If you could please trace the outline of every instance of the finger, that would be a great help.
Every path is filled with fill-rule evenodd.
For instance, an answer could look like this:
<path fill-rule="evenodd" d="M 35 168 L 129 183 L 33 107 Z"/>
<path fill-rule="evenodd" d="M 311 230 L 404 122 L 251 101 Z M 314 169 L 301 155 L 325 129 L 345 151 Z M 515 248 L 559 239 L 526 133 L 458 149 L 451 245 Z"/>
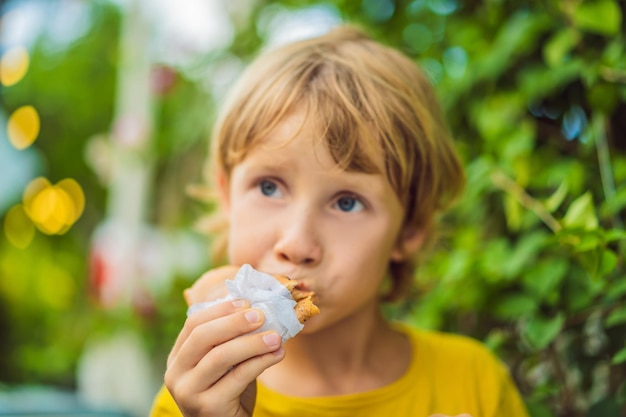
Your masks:
<path fill-rule="evenodd" d="M 170 390 L 180 410 L 186 415 L 201 416 L 205 415 L 218 416 L 230 415 L 245 416 L 252 416 L 256 398 L 256 378 L 246 386 L 242 393 L 225 396 L 220 392 L 215 392 L 213 389 L 202 392 L 194 391 L 195 387 L 185 387 L 185 383 L 179 386 L 178 395 L 176 395 Z"/>
<path fill-rule="evenodd" d="M 262 355 L 278 350 L 281 344 L 281 338 L 276 332 L 271 331 L 256 334 L 246 335 L 217 346 L 203 358 L 197 367 L 199 378 L 211 384 L 223 377 L 225 374 L 230 372 L 241 373 L 239 369 L 240 364 L 254 357 Z M 242 380 L 247 384 L 252 381 L 244 379 Z"/>
<path fill-rule="evenodd" d="M 219 379 L 215 383 L 210 392 L 218 398 L 232 399 L 240 397 L 253 381 L 255 381 L 264 370 L 281 361 L 285 355 L 285 351 L 280 345 L 280 336 L 274 332 L 267 332 L 259 335 L 250 335 L 263 340 L 257 336 L 264 336 L 273 334 L 278 344 L 268 344 L 261 342 L 264 346 L 257 346 L 257 348 L 266 353 L 249 356 L 254 350 L 249 350 L 245 353 L 241 352 L 242 356 L 247 356 L 247 359 L 240 362 Z M 258 340 L 253 343 L 247 345 L 251 345 L 258 342 Z M 269 353 L 266 349 L 270 349 Z"/>
<path fill-rule="evenodd" d="M 183 327 L 177 338 L 168 358 L 167 365 L 169 367 L 174 359 L 179 354 L 180 350 L 194 330 L 205 323 L 227 316 L 236 312 L 245 310 L 249 308 L 249 303 L 245 300 L 238 299 L 216 304 L 196 312 L 187 318 Z"/>
<path fill-rule="evenodd" d="M 186 372 L 197 366 L 202 359 L 211 352 L 214 348 L 219 347 L 218 353 L 224 349 L 220 346 L 226 342 L 250 332 L 260 327 L 264 320 L 263 311 L 256 309 L 247 309 L 194 326 L 189 335 L 184 341 L 177 354 L 172 360 L 172 365 L 179 369 L 172 372 L 175 376 L 178 372 Z M 236 365 L 238 361 L 233 361 L 228 364 L 229 367 Z"/>
<path fill-rule="evenodd" d="M 184 372 L 179 372 L 178 368 L 174 366 L 166 371 L 165 378 L 165 384 L 175 398 L 189 398 L 189 402 L 197 402 L 197 395 L 203 395 L 201 402 L 213 408 L 219 404 L 239 402 L 239 397 L 250 383 L 266 368 L 280 360 L 285 352 L 280 348 L 281 338 L 276 332 L 270 331 L 256 334 L 245 335 L 218 346 L 207 354 L 197 366 Z M 216 385 L 222 381 L 231 379 L 229 384 Z M 228 377 L 233 373 L 235 377 Z"/>

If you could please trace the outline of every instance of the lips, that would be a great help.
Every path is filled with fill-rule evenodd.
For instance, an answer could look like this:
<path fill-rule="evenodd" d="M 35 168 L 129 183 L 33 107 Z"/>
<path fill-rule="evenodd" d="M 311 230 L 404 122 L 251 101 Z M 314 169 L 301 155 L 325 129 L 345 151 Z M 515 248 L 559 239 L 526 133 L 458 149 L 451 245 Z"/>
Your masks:
<path fill-rule="evenodd" d="M 272 275 L 285 277 L 290 282 L 289 286 L 292 288 L 296 288 L 297 290 L 309 292 L 311 291 L 315 291 L 312 279 L 307 278 L 294 270 L 291 271 L 287 271 L 279 272 L 277 271 L 271 272 Z"/>
<path fill-rule="evenodd" d="M 276 274 L 272 276 L 279 281 L 291 294 L 291 295 L 296 302 L 294 309 L 298 320 L 303 324 L 312 317 L 320 313 L 319 307 L 314 303 L 315 293 L 304 288 L 304 282 L 293 280 L 284 275 L 278 275 Z"/>

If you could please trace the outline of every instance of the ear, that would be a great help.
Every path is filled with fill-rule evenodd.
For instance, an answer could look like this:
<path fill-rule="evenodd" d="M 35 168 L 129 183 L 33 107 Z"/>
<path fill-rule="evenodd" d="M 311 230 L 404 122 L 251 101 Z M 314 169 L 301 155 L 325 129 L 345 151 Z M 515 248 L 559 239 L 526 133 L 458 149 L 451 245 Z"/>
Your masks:
<path fill-rule="evenodd" d="M 402 232 L 391 253 L 391 260 L 397 262 L 403 261 L 408 257 L 416 253 L 422 246 L 425 240 L 427 234 L 425 230 L 419 229 L 411 229 Z"/>
<path fill-rule="evenodd" d="M 223 211 L 229 211 L 230 200 L 229 183 L 224 172 L 219 170 L 216 175 L 216 181 L 217 195 L 220 207 Z"/>

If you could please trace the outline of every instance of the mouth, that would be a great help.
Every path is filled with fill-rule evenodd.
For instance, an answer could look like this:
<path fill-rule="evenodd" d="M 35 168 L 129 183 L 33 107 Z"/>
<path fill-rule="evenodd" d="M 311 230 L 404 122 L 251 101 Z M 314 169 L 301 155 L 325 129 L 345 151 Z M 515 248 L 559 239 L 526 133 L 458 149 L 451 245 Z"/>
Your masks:
<path fill-rule="evenodd" d="M 313 280 L 304 276 L 300 276 L 295 272 L 290 274 L 278 273 L 271 273 L 276 276 L 281 276 L 285 278 L 285 282 L 283 284 L 290 288 L 290 291 L 294 291 L 296 294 L 300 294 L 304 296 L 311 294 L 316 293 L 314 282 Z"/>
<path fill-rule="evenodd" d="M 281 275 L 285 277 L 290 281 L 292 286 L 297 290 L 309 292 L 310 291 L 315 291 L 313 283 L 311 279 L 304 277 L 299 277 L 294 274 L 290 275 L 291 274 L 276 274 Z"/>
<path fill-rule="evenodd" d="M 311 289 L 310 283 L 306 278 L 300 279 L 291 279 L 289 276 L 281 274 L 274 274 L 274 276 L 290 293 L 292 297 L 296 302 L 296 306 L 294 308 L 299 319 L 302 324 L 311 317 L 320 313 L 319 307 L 315 304 L 317 300 L 316 292 Z"/>

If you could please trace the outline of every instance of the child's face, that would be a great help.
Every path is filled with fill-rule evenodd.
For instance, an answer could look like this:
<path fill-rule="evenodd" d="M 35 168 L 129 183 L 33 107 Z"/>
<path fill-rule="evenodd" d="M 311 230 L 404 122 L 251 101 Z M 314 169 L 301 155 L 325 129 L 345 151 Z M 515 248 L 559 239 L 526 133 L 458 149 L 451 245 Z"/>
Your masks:
<path fill-rule="evenodd" d="M 304 116 L 296 112 L 280 124 L 263 144 L 255 146 L 233 170 L 229 184 L 222 187 L 223 205 L 229 220 L 228 250 L 231 263 L 238 265 L 247 263 L 264 272 L 283 274 L 305 282 L 317 293 L 316 303 L 322 312 L 307 324 L 307 330 L 313 331 L 345 318 L 364 308 L 377 306 L 380 285 L 387 272 L 390 259 L 400 260 L 403 255 L 398 237 L 403 219 L 403 209 L 393 189 L 383 175 L 343 171 L 336 166 L 324 144 L 314 136 L 314 129 L 306 125 L 299 131 Z"/>

